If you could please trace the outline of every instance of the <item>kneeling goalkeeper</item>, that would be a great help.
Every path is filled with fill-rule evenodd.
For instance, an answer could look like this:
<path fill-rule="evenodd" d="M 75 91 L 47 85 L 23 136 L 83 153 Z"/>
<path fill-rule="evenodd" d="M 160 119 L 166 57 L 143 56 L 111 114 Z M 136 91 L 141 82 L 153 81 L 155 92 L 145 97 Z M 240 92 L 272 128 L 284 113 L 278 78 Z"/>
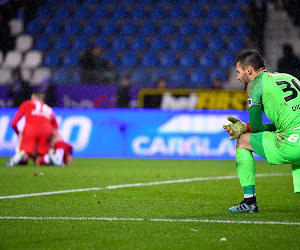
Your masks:
<path fill-rule="evenodd" d="M 250 124 L 246 124 L 231 116 L 227 119 L 233 123 L 222 127 L 229 132 L 231 140 L 237 139 L 236 152 L 236 165 L 240 183 L 244 190 L 244 200 L 238 205 L 228 209 L 233 212 L 245 212 L 254 213 L 258 212 L 258 206 L 256 201 L 255 186 L 255 176 L 256 170 L 255 163 L 252 152 L 254 152 L 267 160 L 269 164 L 292 164 L 292 169 L 294 188 L 294 193 L 300 193 L 300 81 L 293 76 L 285 73 L 273 73 L 267 72 L 264 60 L 257 51 L 249 50 L 243 52 L 236 58 L 235 63 L 236 70 L 238 74 L 237 79 L 242 82 L 247 93 L 248 97 Z M 262 110 L 272 123 L 262 124 Z"/>

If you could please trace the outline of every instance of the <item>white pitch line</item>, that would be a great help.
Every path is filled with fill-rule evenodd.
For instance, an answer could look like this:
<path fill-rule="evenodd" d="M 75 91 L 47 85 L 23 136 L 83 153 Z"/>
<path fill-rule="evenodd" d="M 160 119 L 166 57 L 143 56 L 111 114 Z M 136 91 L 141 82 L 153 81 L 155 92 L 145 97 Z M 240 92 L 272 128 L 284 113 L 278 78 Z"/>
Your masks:
<path fill-rule="evenodd" d="M 1 220 L 6 220 L 4 219 L 11 220 L 71 220 L 75 221 L 80 220 L 80 221 L 84 220 L 89 221 L 142 221 L 149 222 L 147 221 L 154 222 L 179 222 L 206 223 L 212 223 L 235 224 L 251 224 L 272 225 L 293 225 L 300 226 L 300 222 L 291 222 L 269 221 L 247 221 L 225 220 L 213 220 L 183 219 L 156 219 L 134 218 L 117 218 L 113 217 L 113 218 L 91 217 L 28 217 L 24 216 L 20 217 L 14 217 L 8 216 L 6 217 L 2 216 L 4 217 L 0 217 Z"/>
<path fill-rule="evenodd" d="M 149 186 L 166 184 L 181 183 L 199 181 L 214 180 L 235 179 L 239 177 L 237 176 L 216 176 L 214 177 L 204 177 L 187 179 L 183 179 L 164 181 L 157 182 L 143 183 L 125 184 L 121 185 L 117 185 L 102 187 L 85 188 L 81 189 L 64 190 L 47 192 L 36 193 L 26 194 L 13 195 L 5 196 L 0 196 L 0 199 L 8 199 L 21 198 L 39 196 L 52 195 L 59 194 L 72 193 L 89 191 L 102 190 L 116 189 L 132 187 Z M 283 176 L 290 176 L 290 174 L 282 173 L 273 173 L 269 174 L 257 174 L 256 177 L 262 177 Z"/>

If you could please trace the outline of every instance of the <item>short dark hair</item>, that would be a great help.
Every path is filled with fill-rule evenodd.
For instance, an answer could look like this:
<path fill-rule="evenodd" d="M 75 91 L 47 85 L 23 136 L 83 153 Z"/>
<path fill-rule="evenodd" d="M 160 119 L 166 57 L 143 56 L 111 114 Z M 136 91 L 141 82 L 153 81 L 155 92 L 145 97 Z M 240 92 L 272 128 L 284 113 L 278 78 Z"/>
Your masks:
<path fill-rule="evenodd" d="M 265 66 L 265 62 L 262 56 L 258 51 L 254 50 L 246 50 L 244 51 L 238 55 L 239 56 L 235 59 L 234 66 L 236 66 L 239 61 L 239 63 L 242 69 L 245 69 L 247 65 L 248 66 L 251 66 L 255 69 L 253 70 L 257 70 L 263 67 L 267 67 Z"/>
<path fill-rule="evenodd" d="M 43 91 L 37 90 L 35 92 L 34 90 L 32 94 L 36 96 L 42 101 L 46 100 L 45 99 L 45 93 Z"/>

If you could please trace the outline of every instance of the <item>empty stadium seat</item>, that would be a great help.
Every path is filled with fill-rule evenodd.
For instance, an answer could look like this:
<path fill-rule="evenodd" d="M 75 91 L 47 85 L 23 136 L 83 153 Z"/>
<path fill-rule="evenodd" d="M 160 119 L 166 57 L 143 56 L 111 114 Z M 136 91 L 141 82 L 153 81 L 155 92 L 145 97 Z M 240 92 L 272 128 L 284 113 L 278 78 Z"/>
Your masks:
<path fill-rule="evenodd" d="M 44 51 L 49 49 L 51 43 L 49 38 L 47 37 L 49 36 L 40 36 L 35 42 L 34 46 L 33 48 L 37 50 L 41 50 Z"/>
<path fill-rule="evenodd" d="M 215 66 L 216 62 L 216 60 L 214 54 L 210 52 L 207 52 L 201 56 L 200 59 L 200 65 L 206 68 L 209 68 Z"/>
<path fill-rule="evenodd" d="M 102 30 L 102 34 L 105 35 L 112 35 L 116 33 L 118 29 L 117 28 L 116 24 L 114 22 L 108 21 L 110 22 L 107 22 L 103 25 Z"/>
<path fill-rule="evenodd" d="M 133 22 L 129 21 L 127 22 L 126 22 L 122 25 L 121 32 L 124 35 L 134 35 L 136 32 L 136 26 Z"/>
<path fill-rule="evenodd" d="M 127 42 L 126 38 L 123 36 L 118 36 L 120 37 L 116 37 L 112 42 L 112 46 L 111 49 L 117 51 L 122 51 L 126 49 L 128 45 Z"/>
<path fill-rule="evenodd" d="M 230 51 L 237 52 L 241 50 L 242 48 L 243 50 L 244 45 L 243 40 L 239 37 L 235 37 L 231 38 L 228 42 L 228 48 Z"/>
<path fill-rule="evenodd" d="M 226 68 L 231 68 L 233 66 L 235 59 L 235 58 L 234 54 L 233 54 L 229 52 L 225 52 L 225 53 L 221 55 L 219 63 L 220 66 Z"/>
<path fill-rule="evenodd" d="M 222 69 L 217 69 L 213 70 L 210 74 L 210 79 L 212 83 L 215 79 L 217 79 L 218 78 L 222 80 L 222 81 L 226 81 L 227 80 L 227 76 L 226 72 Z"/>
<path fill-rule="evenodd" d="M 250 34 L 250 29 L 246 23 L 242 22 L 238 24 L 237 27 L 237 34 L 238 34 L 242 36 L 246 36 Z"/>
<path fill-rule="evenodd" d="M 4 52 L 0 51 L 0 66 L 3 62 L 4 57 L 3 59 L 3 53 Z"/>
<path fill-rule="evenodd" d="M 108 13 L 107 9 L 103 6 L 101 6 L 97 7 L 94 11 L 94 18 L 99 19 L 104 19 L 108 17 Z"/>
<path fill-rule="evenodd" d="M 174 66 L 176 62 L 176 58 L 174 54 L 169 52 L 168 52 L 161 55 L 160 60 L 160 65 L 164 67 L 172 67 Z"/>
<path fill-rule="evenodd" d="M 146 49 L 147 45 L 147 43 L 143 36 L 137 36 L 139 37 L 135 37 L 132 41 L 131 45 L 131 49 L 135 51 L 142 51 Z"/>
<path fill-rule="evenodd" d="M 81 70 L 79 69 L 73 69 L 75 70 L 71 70 L 69 73 L 69 75 L 70 83 L 74 84 L 78 84 L 82 83 L 81 78 L 82 80 L 81 75 Z"/>
<path fill-rule="evenodd" d="M 86 23 L 83 28 L 83 34 L 86 35 L 93 35 L 97 34 L 99 28 L 96 22 L 92 21 L 90 21 Z"/>
<path fill-rule="evenodd" d="M 193 53 L 185 53 L 187 54 L 183 54 L 180 58 L 180 65 L 184 67 L 191 67 L 195 66 L 196 62 L 196 59 Z"/>
<path fill-rule="evenodd" d="M 44 33 L 48 35 L 53 35 L 59 33 L 61 27 L 59 22 L 55 21 L 52 21 L 50 22 L 46 25 Z"/>
<path fill-rule="evenodd" d="M 70 45 L 70 43 L 68 37 L 64 36 L 60 36 L 62 37 L 58 37 L 54 43 L 53 48 L 54 50 L 59 51 L 64 51 L 68 49 L 69 49 Z"/>
<path fill-rule="evenodd" d="M 63 66 L 68 67 L 73 67 L 78 65 L 79 63 L 79 57 L 74 53 L 70 52 L 66 54 L 63 59 Z"/>
<path fill-rule="evenodd" d="M 54 84 L 62 84 L 69 83 L 70 79 L 69 78 L 68 70 L 63 68 L 60 69 L 56 70 L 55 70 L 52 75 L 52 80 Z"/>
<path fill-rule="evenodd" d="M 131 76 L 131 80 L 133 84 L 138 85 L 146 85 L 148 82 L 148 76 L 147 71 L 146 71 L 142 68 L 138 68 L 132 72 Z"/>
<path fill-rule="evenodd" d="M 29 22 L 26 27 L 26 33 L 33 35 L 35 35 L 39 33 L 40 33 L 41 29 L 42 29 L 41 25 L 38 21 L 34 20 L 33 20 Z"/>
<path fill-rule="evenodd" d="M 203 21 L 205 22 L 201 22 L 198 29 L 198 34 L 202 36 L 210 35 L 214 33 L 214 27 L 212 23 L 207 21 Z"/>
<path fill-rule="evenodd" d="M 34 68 L 38 66 L 42 63 L 42 53 L 40 51 L 36 51 L 32 50 L 34 51 L 30 51 L 25 54 L 23 64 L 22 62 L 22 67 L 25 68 Z"/>
<path fill-rule="evenodd" d="M 146 21 L 141 25 L 141 29 L 140 30 L 143 35 L 154 35 L 156 31 L 156 25 L 151 21 Z"/>
<path fill-rule="evenodd" d="M 0 84 L 7 84 L 11 82 L 12 80 L 12 70 L 10 69 L 4 68 L 0 68 Z"/>
<path fill-rule="evenodd" d="M 119 20 L 120 19 L 125 19 L 127 16 L 127 12 L 125 8 L 126 7 L 120 6 L 115 8 L 114 8 L 112 12 L 112 18 Z"/>
<path fill-rule="evenodd" d="M 211 37 L 213 38 L 208 42 L 208 46 L 211 51 L 216 52 L 220 51 L 225 47 L 225 43 L 223 39 L 221 38 L 223 37 L 216 36 L 215 37 Z"/>
<path fill-rule="evenodd" d="M 192 38 L 189 44 L 189 49 L 193 50 L 194 51 L 200 51 L 205 49 L 206 48 L 206 44 L 204 40 L 202 38 L 198 37 L 194 37 L 193 40 Z"/>
<path fill-rule="evenodd" d="M 205 86 L 207 83 L 207 77 L 206 72 L 201 69 L 197 69 L 193 71 L 190 76 L 190 81 L 188 85 L 189 88 L 196 88 Z"/>
<path fill-rule="evenodd" d="M 124 54 L 121 60 L 121 65 L 124 67 L 132 67 L 136 66 L 138 61 L 137 62 L 137 58 L 135 54 L 131 52 L 128 52 Z"/>
<path fill-rule="evenodd" d="M 155 54 L 150 52 L 146 54 L 142 57 L 142 58 L 141 62 L 144 67 L 152 67 L 157 66 L 158 62 L 158 60 Z"/>
<path fill-rule="evenodd" d="M 55 67 L 59 65 L 60 61 L 59 55 L 58 54 L 54 52 L 51 52 L 45 55 L 43 65 L 49 67 Z"/>
<path fill-rule="evenodd" d="M 178 36 L 178 37 L 173 38 L 170 42 L 170 46 L 171 50 L 176 51 L 184 50 L 185 48 L 185 40 L 181 37 Z"/>
<path fill-rule="evenodd" d="M 215 5 L 211 7 L 208 10 L 207 14 L 207 18 L 215 20 L 216 19 L 218 19 L 222 18 L 223 15 L 222 12 L 221 6 Z"/>
<path fill-rule="evenodd" d="M 73 41 L 72 48 L 73 51 L 82 51 L 88 48 L 89 44 L 88 40 L 83 36 L 82 37 L 78 37 Z"/>
<path fill-rule="evenodd" d="M 89 16 L 89 10 L 88 8 L 84 6 L 79 6 L 81 7 L 77 7 L 74 12 L 73 19 L 74 21 L 74 19 L 77 20 L 87 19 Z"/>
<path fill-rule="evenodd" d="M 229 7 L 226 14 L 228 18 L 232 19 L 236 19 L 244 17 L 243 16 L 243 15 L 242 11 L 239 6 L 235 5 L 234 5 L 230 7 Z"/>
<path fill-rule="evenodd" d="M 169 17 L 173 19 L 177 19 L 185 17 L 184 16 L 184 10 L 178 5 L 173 5 L 173 6 L 169 11 Z"/>
<path fill-rule="evenodd" d="M 18 36 L 16 40 L 16 44 L 15 46 L 16 50 L 23 52 L 27 51 L 28 50 L 32 47 L 33 43 L 33 39 L 32 36 L 28 35 L 22 35 Z"/>
<path fill-rule="evenodd" d="M 23 58 L 22 53 L 18 51 L 8 51 L 6 55 L 3 64 L 4 67 L 13 68 L 19 67 Z"/>
<path fill-rule="evenodd" d="M 234 28 L 233 27 L 232 22 L 226 21 L 225 22 L 221 22 L 218 27 L 218 34 L 222 36 L 227 35 L 233 34 L 232 33 Z"/>
<path fill-rule="evenodd" d="M 77 34 L 80 30 L 80 26 L 79 26 L 78 22 L 74 21 L 69 21 L 71 22 L 66 23 L 64 30 L 64 33 L 67 35 L 73 35 Z"/>
<path fill-rule="evenodd" d="M 28 68 L 22 68 L 21 71 L 21 75 L 23 80 L 27 81 L 31 81 L 32 70 Z"/>
<path fill-rule="evenodd" d="M 163 35 L 172 35 L 170 34 L 174 33 L 175 29 L 175 27 L 173 23 L 169 21 L 166 21 L 162 23 L 159 28 L 160 30 L 160 34 Z"/>
<path fill-rule="evenodd" d="M 167 48 L 167 44 L 165 39 L 161 37 L 157 37 L 152 40 L 151 49 L 155 51 L 159 51 L 163 50 Z"/>
<path fill-rule="evenodd" d="M 11 19 L 9 22 L 10 33 L 12 36 L 16 36 L 20 34 L 24 31 L 24 25 L 22 20 L 18 19 Z"/>
<path fill-rule="evenodd" d="M 105 50 L 107 49 L 109 45 L 107 39 L 103 36 L 98 36 L 100 37 L 96 37 L 93 42 L 93 45 L 101 47 L 104 51 Z"/>
<path fill-rule="evenodd" d="M 115 52 L 109 52 L 105 54 L 104 57 L 105 60 L 110 61 L 115 65 L 117 65 L 115 66 L 119 65 L 119 59 Z"/>
<path fill-rule="evenodd" d="M 188 17 L 193 20 L 193 19 L 197 19 L 196 20 L 203 17 L 204 14 L 202 8 L 200 6 L 196 5 L 196 6 L 191 7 L 188 12 Z"/>
<path fill-rule="evenodd" d="M 155 5 L 151 10 L 150 17 L 151 15 L 151 19 L 160 19 L 164 18 L 166 14 L 165 15 L 165 11 L 163 7 L 159 5 Z"/>
<path fill-rule="evenodd" d="M 182 35 L 192 35 L 194 32 L 194 28 L 195 28 L 193 23 L 191 22 L 184 22 L 180 25 L 179 30 Z"/>
<path fill-rule="evenodd" d="M 134 19 L 138 19 L 145 18 L 147 14 L 145 10 L 146 9 L 141 6 L 136 6 L 136 8 L 135 6 L 131 12 L 131 17 Z"/>
<path fill-rule="evenodd" d="M 52 13 L 51 8 L 48 6 L 44 5 L 40 7 L 39 7 L 37 11 L 36 16 L 37 18 L 42 20 L 49 19 L 51 17 Z"/>
<path fill-rule="evenodd" d="M 68 7 L 64 6 L 59 6 L 56 10 L 54 16 L 54 18 L 59 20 L 63 20 L 69 17 L 70 13 L 70 9 Z"/>
<path fill-rule="evenodd" d="M 169 88 L 173 88 L 184 87 L 185 84 L 188 78 L 187 75 L 184 70 L 174 70 L 176 71 L 172 71 L 170 75 L 170 80 L 168 86 Z"/>

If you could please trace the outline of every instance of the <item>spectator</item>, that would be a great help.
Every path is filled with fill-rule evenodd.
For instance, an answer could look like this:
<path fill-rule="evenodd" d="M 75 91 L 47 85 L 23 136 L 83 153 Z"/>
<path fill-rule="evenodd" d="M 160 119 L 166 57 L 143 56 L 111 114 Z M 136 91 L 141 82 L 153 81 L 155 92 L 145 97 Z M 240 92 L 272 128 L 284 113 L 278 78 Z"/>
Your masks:
<path fill-rule="evenodd" d="M 252 42 L 255 48 L 263 55 L 264 53 L 264 34 L 265 26 L 267 15 L 267 6 L 264 0 L 251 0 L 250 4 L 249 5 L 249 10 L 248 19 L 249 25 L 251 29 L 251 36 Z"/>
<path fill-rule="evenodd" d="M 300 62 L 299 58 L 295 54 L 293 50 L 293 47 L 289 44 L 285 44 L 282 48 L 283 53 L 283 57 L 280 58 L 278 62 L 277 71 L 279 72 L 286 73 L 290 74 L 294 76 L 298 79 L 300 79 Z"/>
<path fill-rule="evenodd" d="M 19 107 L 21 103 L 22 103 L 27 100 L 29 100 L 31 99 L 32 89 L 31 85 L 27 82 L 22 79 L 21 73 L 19 69 L 15 69 L 13 72 L 13 82 L 10 88 L 8 95 L 9 99 L 13 100 L 12 101 L 12 107 Z"/>
<path fill-rule="evenodd" d="M 158 80 L 156 84 L 156 88 L 161 89 L 166 89 L 167 87 L 167 82 L 165 78 L 162 78 L 158 79 Z"/>
<path fill-rule="evenodd" d="M 56 89 L 56 85 L 52 84 L 51 79 L 50 77 L 46 77 L 42 80 L 41 89 L 40 89 L 45 95 L 45 103 L 51 107 L 56 107 L 56 99 L 55 95 Z"/>
<path fill-rule="evenodd" d="M 116 107 L 119 108 L 129 108 L 130 101 L 131 87 L 131 80 L 130 76 L 126 75 L 126 76 L 121 77 L 120 84 L 119 88 L 118 88 L 116 96 L 117 96 L 116 101 Z"/>
<path fill-rule="evenodd" d="M 211 87 L 213 89 L 222 89 L 223 88 L 223 84 L 222 80 L 218 77 L 214 79 Z"/>
<path fill-rule="evenodd" d="M 3 53 L 3 56 L 5 56 L 8 51 L 13 49 L 14 45 L 14 39 L 10 36 L 10 32 L 8 22 L 8 20 L 5 14 L 0 10 L 0 51 L 4 52 Z"/>

